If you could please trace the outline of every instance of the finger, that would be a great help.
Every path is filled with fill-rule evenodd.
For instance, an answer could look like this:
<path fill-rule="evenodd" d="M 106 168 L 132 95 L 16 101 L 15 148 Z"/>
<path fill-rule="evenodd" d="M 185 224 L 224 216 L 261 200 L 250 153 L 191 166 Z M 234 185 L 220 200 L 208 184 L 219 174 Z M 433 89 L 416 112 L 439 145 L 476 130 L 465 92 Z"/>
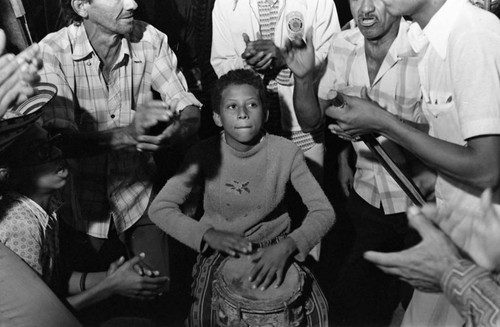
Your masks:
<path fill-rule="evenodd" d="M 342 190 L 345 196 L 348 197 L 349 195 L 349 185 L 347 183 L 343 183 L 342 186 Z"/>
<path fill-rule="evenodd" d="M 257 276 L 259 273 L 262 267 L 261 265 L 254 265 L 254 266 L 251 270 L 249 274 L 249 278 L 247 279 L 251 282 L 254 282 L 256 280 Z"/>
<path fill-rule="evenodd" d="M 417 230 L 423 239 L 427 238 L 434 234 L 439 230 L 434 226 L 432 222 L 423 215 L 421 210 L 417 207 L 414 206 L 409 208 L 407 214 L 410 226 Z"/>
<path fill-rule="evenodd" d="M 4 52 L 6 44 L 6 36 L 3 30 L 1 28 L 0 30 L 0 54 L 1 56 Z"/>
<path fill-rule="evenodd" d="M 283 266 L 276 271 L 276 281 L 274 285 L 275 289 L 276 288 L 280 287 L 283 281 L 285 273 L 284 275 L 284 273 Z"/>
<path fill-rule="evenodd" d="M 360 97 L 363 99 L 367 99 L 367 100 L 371 99 L 369 97 L 367 88 L 364 86 L 363 86 L 360 92 Z"/>
<path fill-rule="evenodd" d="M 242 36 L 244 41 L 247 46 L 250 41 L 250 38 L 249 37 L 246 33 L 243 33 Z"/>
<path fill-rule="evenodd" d="M 255 277 L 253 282 L 252 287 L 254 289 L 260 288 L 261 290 L 265 290 L 265 288 L 263 288 L 263 283 L 266 278 L 268 274 L 269 269 L 264 267 L 261 268 L 259 272 Z"/>
<path fill-rule="evenodd" d="M 257 69 L 263 70 L 268 68 L 271 65 L 272 61 L 272 53 L 268 53 L 255 65 Z"/>
<path fill-rule="evenodd" d="M 490 188 L 488 188 L 484 190 L 481 196 L 481 206 L 483 210 L 485 213 L 489 211 L 492 206 L 492 189 Z"/>
<path fill-rule="evenodd" d="M 145 253 L 141 252 L 140 254 L 135 256 L 129 260 L 127 262 L 128 265 L 132 266 L 136 265 L 141 262 L 142 259 L 145 258 Z"/>
<path fill-rule="evenodd" d="M 34 59 L 38 57 L 40 50 L 40 46 L 36 43 L 34 43 L 28 47 L 21 52 L 17 55 L 17 58 L 23 60 L 24 62 L 31 63 Z"/>
<path fill-rule="evenodd" d="M 140 276 L 144 276 L 144 272 L 142 268 L 139 264 L 135 264 L 137 265 L 133 265 L 133 268 L 136 273 Z"/>
<path fill-rule="evenodd" d="M 261 51 L 257 53 L 250 58 L 246 60 L 249 65 L 254 66 L 260 61 L 261 61 L 264 56 L 265 56 L 264 52 Z"/>
<path fill-rule="evenodd" d="M 141 142 L 136 145 L 136 150 L 140 152 L 155 152 L 159 150 L 160 148 L 160 146 L 156 144 L 144 142 Z"/>
<path fill-rule="evenodd" d="M 263 280 L 263 282 L 260 287 L 260 290 L 263 291 L 267 289 L 272 283 L 276 278 L 276 269 L 273 267 L 272 267 L 266 272 L 265 277 Z"/>
<path fill-rule="evenodd" d="M 427 218 L 437 224 L 440 224 L 445 218 L 449 216 L 449 211 L 451 210 L 443 210 L 439 211 L 437 207 L 434 205 L 424 205 L 424 206 L 420 208 L 421 213 Z"/>
<path fill-rule="evenodd" d="M 313 41 L 313 29 L 311 26 L 306 32 L 305 38 L 306 44 L 308 48 L 314 48 Z"/>
<path fill-rule="evenodd" d="M 406 265 L 406 259 L 404 254 L 401 254 L 404 252 L 386 253 L 372 251 L 368 251 L 363 254 L 364 258 L 380 267 L 401 267 Z"/>

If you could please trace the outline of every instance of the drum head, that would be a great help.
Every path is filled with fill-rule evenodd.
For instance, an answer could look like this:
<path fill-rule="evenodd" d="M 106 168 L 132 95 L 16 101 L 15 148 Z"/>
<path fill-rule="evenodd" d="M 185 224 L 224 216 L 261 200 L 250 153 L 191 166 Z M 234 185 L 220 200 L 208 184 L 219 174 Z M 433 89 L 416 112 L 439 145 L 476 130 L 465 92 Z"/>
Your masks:
<path fill-rule="evenodd" d="M 249 256 L 243 256 L 237 259 L 231 258 L 226 259 L 222 264 L 220 270 L 220 277 L 230 292 L 228 293 L 234 293 L 245 299 L 256 301 L 261 300 L 267 300 L 272 299 L 282 303 L 291 298 L 293 294 L 301 291 L 301 284 L 298 269 L 295 264 L 291 265 L 281 286 L 276 289 L 273 284 L 265 290 L 255 289 L 252 288 L 252 284 L 249 280 L 249 275 L 254 265 Z"/>

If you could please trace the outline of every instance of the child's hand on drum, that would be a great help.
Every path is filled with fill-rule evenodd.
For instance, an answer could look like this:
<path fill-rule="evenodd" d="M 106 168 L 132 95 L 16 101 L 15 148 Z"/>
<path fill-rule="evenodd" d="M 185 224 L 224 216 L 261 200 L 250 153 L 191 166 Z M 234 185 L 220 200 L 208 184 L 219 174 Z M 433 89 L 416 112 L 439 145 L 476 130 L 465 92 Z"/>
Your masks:
<path fill-rule="evenodd" d="M 217 251 L 223 252 L 231 256 L 235 257 L 237 253 L 244 254 L 248 254 L 252 252 L 252 244 L 248 240 L 241 236 L 237 234 L 223 231 L 216 230 L 211 228 L 204 234 L 203 239 L 211 248 Z"/>
<path fill-rule="evenodd" d="M 275 281 L 274 286 L 275 288 L 279 287 L 282 283 L 289 264 L 288 260 L 291 255 L 296 251 L 297 247 L 294 240 L 289 237 L 287 237 L 277 244 L 270 246 L 259 251 L 252 256 L 252 260 L 255 264 L 254 268 L 251 270 L 249 278 L 250 282 L 253 282 L 253 288 L 259 288 L 263 291 L 269 287 L 273 281 Z"/>

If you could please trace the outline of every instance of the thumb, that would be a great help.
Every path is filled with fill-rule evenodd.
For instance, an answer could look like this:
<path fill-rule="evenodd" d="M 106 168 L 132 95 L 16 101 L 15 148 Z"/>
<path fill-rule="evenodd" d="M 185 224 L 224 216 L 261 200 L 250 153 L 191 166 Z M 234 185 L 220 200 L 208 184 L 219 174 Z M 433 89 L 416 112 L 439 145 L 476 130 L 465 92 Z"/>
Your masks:
<path fill-rule="evenodd" d="M 250 41 L 250 39 L 248 35 L 249 34 L 243 33 L 242 36 L 245 43 L 246 44 L 248 44 Z"/>
<path fill-rule="evenodd" d="M 481 206 L 484 212 L 487 212 L 492 205 L 492 189 L 490 188 L 488 188 L 482 193 L 481 198 Z"/>
<path fill-rule="evenodd" d="M 427 218 L 419 208 L 415 206 L 411 206 L 408 210 L 407 214 L 410 226 L 417 230 L 421 237 L 424 239 L 428 237 L 432 234 L 438 231 L 431 221 Z"/>
<path fill-rule="evenodd" d="M 305 40 L 308 48 L 312 48 L 314 47 L 313 42 L 313 30 L 311 26 L 307 31 L 305 36 Z"/>
<path fill-rule="evenodd" d="M 360 97 L 363 99 L 371 100 L 368 94 L 367 88 L 365 86 L 363 87 L 362 88 L 360 92 Z"/>
<path fill-rule="evenodd" d="M 0 30 L 0 55 L 2 55 L 5 49 L 6 43 L 6 36 L 3 30 L 1 28 Z"/>

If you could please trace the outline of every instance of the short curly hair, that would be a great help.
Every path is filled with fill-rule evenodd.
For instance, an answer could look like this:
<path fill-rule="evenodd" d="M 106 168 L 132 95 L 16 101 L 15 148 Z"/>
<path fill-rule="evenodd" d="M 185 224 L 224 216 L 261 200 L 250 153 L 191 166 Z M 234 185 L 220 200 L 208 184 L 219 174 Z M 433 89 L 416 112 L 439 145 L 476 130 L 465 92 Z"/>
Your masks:
<path fill-rule="evenodd" d="M 222 93 L 228 86 L 233 85 L 249 85 L 255 87 L 258 91 L 260 100 L 264 111 L 267 111 L 267 100 L 266 89 L 263 83 L 262 79 L 258 74 L 251 70 L 247 69 L 236 69 L 230 71 L 224 75 L 221 76 L 216 82 L 212 91 L 212 110 L 216 113 L 220 113 L 220 108 L 222 97 Z"/>
<path fill-rule="evenodd" d="M 83 22 L 83 18 L 77 14 L 74 10 L 72 6 L 72 0 L 60 0 L 60 2 L 65 21 L 68 25 L 74 22 L 79 23 Z M 85 0 L 89 3 L 93 0 Z"/>

